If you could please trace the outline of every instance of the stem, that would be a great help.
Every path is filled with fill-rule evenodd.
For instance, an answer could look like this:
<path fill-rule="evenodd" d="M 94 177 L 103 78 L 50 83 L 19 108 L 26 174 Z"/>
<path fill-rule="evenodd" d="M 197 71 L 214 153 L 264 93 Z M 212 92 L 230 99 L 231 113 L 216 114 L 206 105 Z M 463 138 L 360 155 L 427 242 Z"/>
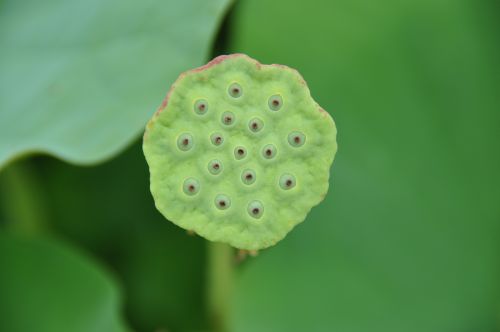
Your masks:
<path fill-rule="evenodd" d="M 209 322 L 213 332 L 227 332 L 228 328 L 227 324 L 231 298 L 232 290 L 234 254 L 233 250 L 230 246 L 226 244 L 207 241 L 208 245 L 207 284 L 207 307 Z"/>
<path fill-rule="evenodd" d="M 43 203 L 44 195 L 38 174 L 35 171 L 32 164 L 25 160 L 14 162 L 0 173 L 0 207 L 3 212 L 0 219 L 4 219 L 5 227 L 9 230 L 20 233 L 31 235 L 42 232 L 46 226 L 47 222 L 46 218 L 47 212 Z"/>

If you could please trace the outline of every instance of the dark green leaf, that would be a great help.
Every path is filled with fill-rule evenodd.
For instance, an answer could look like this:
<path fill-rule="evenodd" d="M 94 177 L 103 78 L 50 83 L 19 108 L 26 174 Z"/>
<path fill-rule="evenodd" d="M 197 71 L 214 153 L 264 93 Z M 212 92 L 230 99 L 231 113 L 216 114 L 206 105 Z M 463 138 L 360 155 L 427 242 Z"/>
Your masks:
<path fill-rule="evenodd" d="M 241 271 L 235 296 L 232 331 L 366 331 L 445 332 L 468 331 L 498 331 L 499 250 L 500 188 L 498 143 L 500 139 L 500 93 L 500 56 L 498 6 L 492 1 L 349 0 L 297 1 L 242 1 L 237 8 L 233 26 L 232 51 L 246 53 L 265 63 L 282 63 L 296 68 L 303 74 L 311 89 L 313 97 L 333 116 L 337 123 L 339 150 L 332 172 L 331 190 L 325 201 L 315 209 L 304 223 L 280 245 L 265 252 Z"/>
<path fill-rule="evenodd" d="M 103 331 L 116 332 L 127 331 L 119 314 L 121 300 L 118 289 L 112 279 L 88 258 L 63 245 L 47 239 L 26 239 L 0 232 L 0 331 L 19 332 L 86 332 Z"/>
<path fill-rule="evenodd" d="M 92 252 L 115 271 L 124 287 L 126 312 L 132 326 L 139 331 L 153 331 L 165 329 L 169 331 L 199 331 L 205 324 L 204 282 L 205 274 L 205 241 L 201 238 L 187 235 L 185 231 L 169 222 L 156 210 L 149 188 L 149 174 L 139 141 L 129 149 L 110 162 L 95 167 L 83 168 L 69 165 L 51 158 L 39 158 L 33 162 L 37 167 L 35 172 L 43 186 L 50 229 Z"/>

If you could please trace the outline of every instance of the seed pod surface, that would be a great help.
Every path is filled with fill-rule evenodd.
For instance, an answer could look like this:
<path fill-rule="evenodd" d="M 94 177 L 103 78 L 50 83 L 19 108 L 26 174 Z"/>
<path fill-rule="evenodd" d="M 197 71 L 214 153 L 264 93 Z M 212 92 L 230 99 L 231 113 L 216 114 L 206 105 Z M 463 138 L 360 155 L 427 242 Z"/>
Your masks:
<path fill-rule="evenodd" d="M 147 125 L 143 142 L 143 150 L 150 169 L 150 187 L 157 208 L 167 219 L 212 241 L 224 242 L 241 249 L 254 250 L 266 248 L 281 240 L 296 225 L 304 220 L 312 207 L 320 203 L 328 191 L 330 169 L 337 149 L 335 124 L 332 118 L 312 98 L 305 82 L 296 70 L 280 65 L 263 65 L 243 54 L 233 54 L 216 58 L 204 66 L 181 74 L 170 90 L 164 102 Z"/>

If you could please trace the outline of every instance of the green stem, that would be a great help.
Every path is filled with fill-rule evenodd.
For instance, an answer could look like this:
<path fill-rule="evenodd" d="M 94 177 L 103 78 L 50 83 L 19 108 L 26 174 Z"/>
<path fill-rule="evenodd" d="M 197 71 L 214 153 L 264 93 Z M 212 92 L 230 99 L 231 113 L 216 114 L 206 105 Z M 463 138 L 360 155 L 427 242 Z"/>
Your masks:
<path fill-rule="evenodd" d="M 1 171 L 0 176 L 0 209 L 2 212 L 0 215 L 0 224 L 3 220 L 7 229 L 16 232 L 30 235 L 42 232 L 47 223 L 46 217 L 47 213 L 44 202 L 44 195 L 39 177 L 32 165 L 26 160 L 20 160 L 10 165 Z"/>
<path fill-rule="evenodd" d="M 207 280 L 207 309 L 209 321 L 213 332 L 227 332 L 228 328 L 227 324 L 231 298 L 232 290 L 234 255 L 234 251 L 229 245 L 225 244 L 207 241 L 208 245 Z"/>

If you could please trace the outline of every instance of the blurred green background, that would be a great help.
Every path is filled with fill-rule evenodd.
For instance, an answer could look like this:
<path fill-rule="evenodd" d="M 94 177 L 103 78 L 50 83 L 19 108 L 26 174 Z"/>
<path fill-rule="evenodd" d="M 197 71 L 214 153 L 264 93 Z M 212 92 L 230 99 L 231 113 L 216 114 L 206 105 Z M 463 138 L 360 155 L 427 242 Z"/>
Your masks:
<path fill-rule="evenodd" d="M 193 331 L 278 332 L 283 331 L 394 332 L 500 332 L 500 2 L 493 0 L 309 0 L 249 0 L 107 1 L 49 0 L 1 0 L 0 5 L 0 332 L 37 331 Z M 298 69 L 308 83 L 314 98 L 331 114 L 337 123 L 339 150 L 333 167 L 329 195 L 285 240 L 234 267 L 230 303 L 219 325 L 210 318 L 207 243 L 168 222 L 156 211 L 149 190 L 149 175 L 141 148 L 141 131 L 179 73 L 205 63 L 214 55 L 243 52 L 264 63 L 282 63 Z"/>

